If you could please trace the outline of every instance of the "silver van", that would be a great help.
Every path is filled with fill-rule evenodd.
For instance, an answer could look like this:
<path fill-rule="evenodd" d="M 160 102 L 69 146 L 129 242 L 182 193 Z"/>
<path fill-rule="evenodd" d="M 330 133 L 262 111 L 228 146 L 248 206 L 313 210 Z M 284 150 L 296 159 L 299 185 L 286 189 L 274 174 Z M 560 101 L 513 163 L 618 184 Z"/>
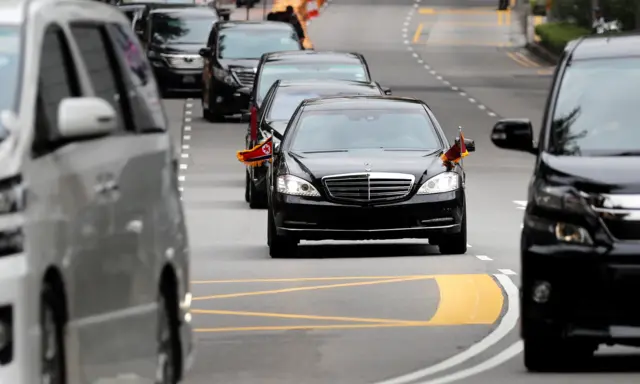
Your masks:
<path fill-rule="evenodd" d="M 192 364 L 194 345 L 190 322 L 189 251 L 184 215 L 177 184 L 177 163 L 158 89 L 149 64 L 127 18 L 116 7 L 88 0 L 5 0 L 0 3 L 0 221 L 0 384 L 52 383 L 63 384 L 114 382 L 176 384 Z"/>

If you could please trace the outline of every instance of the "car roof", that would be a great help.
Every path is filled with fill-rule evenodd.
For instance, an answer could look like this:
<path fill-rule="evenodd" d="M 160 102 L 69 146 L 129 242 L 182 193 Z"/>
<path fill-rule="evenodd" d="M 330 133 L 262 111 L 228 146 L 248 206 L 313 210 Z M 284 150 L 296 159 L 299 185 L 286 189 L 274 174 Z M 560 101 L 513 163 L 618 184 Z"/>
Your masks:
<path fill-rule="evenodd" d="M 348 110 L 359 109 L 363 110 L 380 109 L 415 110 L 423 110 L 428 107 L 420 100 L 412 98 L 401 97 L 375 96 L 332 96 L 307 100 L 303 101 L 305 110 L 315 110 L 319 111 L 326 110 Z"/>
<path fill-rule="evenodd" d="M 236 29 L 259 30 L 269 29 L 274 30 L 282 30 L 289 31 L 293 28 L 289 23 L 285 23 L 276 21 L 262 21 L 244 20 L 240 21 L 232 20 L 227 21 L 223 21 L 218 23 L 219 29 Z"/>
<path fill-rule="evenodd" d="M 288 62 L 301 62 L 318 63 L 322 62 L 341 63 L 360 63 L 363 61 L 363 57 L 360 53 L 350 52 L 324 51 L 305 50 L 298 51 L 283 51 L 267 53 L 265 56 L 265 62 L 283 61 Z"/>
<path fill-rule="evenodd" d="M 372 93 L 382 94 L 380 88 L 374 83 L 361 82 L 357 81 L 341 80 L 313 79 L 307 80 L 278 80 L 278 89 L 288 89 L 317 90 L 331 90 L 338 91 L 342 90 L 346 92 L 351 91 L 372 91 Z"/>
<path fill-rule="evenodd" d="M 585 37 L 574 41 L 567 45 L 565 50 L 571 53 L 572 60 L 583 60 L 609 58 L 634 57 L 640 56 L 640 33 L 636 32 L 614 35 L 600 35 Z"/>
<path fill-rule="evenodd" d="M 83 11 L 93 14 L 93 13 L 103 15 L 106 19 L 121 18 L 127 19 L 123 14 L 117 11 L 113 12 L 116 8 L 108 4 L 97 1 L 75 0 L 2 0 L 0 3 L 0 24 L 13 25 L 20 25 L 25 24 L 30 16 L 27 12 L 36 11 L 43 7 L 55 6 L 59 4 L 63 4 L 73 7 L 81 7 Z"/>
<path fill-rule="evenodd" d="M 213 9 L 208 7 L 196 6 L 189 6 L 185 7 L 171 7 L 165 8 L 165 7 L 153 9 L 150 13 L 151 15 L 158 14 L 169 14 L 192 15 L 196 16 L 201 15 L 211 15 L 217 17 L 217 12 Z"/>

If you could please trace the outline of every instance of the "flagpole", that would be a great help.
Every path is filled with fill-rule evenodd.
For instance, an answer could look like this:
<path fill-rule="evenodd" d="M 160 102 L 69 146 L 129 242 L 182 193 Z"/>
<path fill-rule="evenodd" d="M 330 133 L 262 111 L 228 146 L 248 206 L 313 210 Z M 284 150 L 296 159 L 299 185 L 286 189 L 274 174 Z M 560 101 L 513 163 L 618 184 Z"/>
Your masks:
<path fill-rule="evenodd" d="M 459 126 L 459 137 L 458 135 L 459 145 L 458 143 L 460 150 L 462 147 L 462 136 L 461 132 L 462 128 L 463 127 Z M 463 160 L 462 151 L 460 151 L 460 164 L 463 169 Z"/>

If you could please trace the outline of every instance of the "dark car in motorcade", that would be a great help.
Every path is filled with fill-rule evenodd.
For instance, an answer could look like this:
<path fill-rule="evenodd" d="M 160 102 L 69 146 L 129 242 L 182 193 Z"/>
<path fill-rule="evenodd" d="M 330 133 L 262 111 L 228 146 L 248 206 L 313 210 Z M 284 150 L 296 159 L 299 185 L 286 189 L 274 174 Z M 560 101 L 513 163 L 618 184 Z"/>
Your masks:
<path fill-rule="evenodd" d="M 272 258 L 295 257 L 299 240 L 352 240 L 428 238 L 430 244 L 437 244 L 442 254 L 464 254 L 467 249 L 465 186 L 465 172 L 459 163 L 444 163 L 440 157 L 450 146 L 433 112 L 421 100 L 383 96 L 339 96 L 303 101 L 292 116 L 281 143 L 273 146 L 273 157 L 267 178 L 268 202 L 268 244 Z M 475 151 L 475 145 L 472 140 L 466 139 L 467 151 Z"/>
<path fill-rule="evenodd" d="M 640 107 L 640 35 L 613 35 L 602 37 L 589 37 L 571 42 L 565 49 L 555 73 L 547 102 L 538 142 L 534 143 L 532 123 L 526 119 L 509 119 L 498 121 L 490 137 L 497 147 L 531 153 L 536 157 L 521 234 L 521 336 L 524 342 L 524 364 L 530 371 L 541 371 L 563 369 L 589 359 L 601 344 L 640 346 L 640 307 L 637 303 L 640 291 Z"/>
<path fill-rule="evenodd" d="M 118 7 L 131 21 L 132 27 L 139 37 L 142 37 L 146 28 L 146 22 L 150 13 L 153 9 L 164 8 L 182 8 L 192 6 L 212 6 L 209 4 L 197 4 L 192 0 L 167 0 L 165 1 L 160 0 L 156 1 L 145 1 L 139 2 L 135 1 L 129 2 L 119 2 Z M 213 7 L 221 20 L 228 20 L 231 13 L 230 9 L 218 6 L 217 0 L 214 0 Z"/>
<path fill-rule="evenodd" d="M 359 81 L 368 84 L 373 82 L 367 62 L 362 54 L 351 52 L 321 51 L 306 50 L 295 52 L 274 52 L 263 55 L 258 64 L 249 102 L 249 117 L 251 122 L 255 122 L 257 114 L 268 91 L 276 80 L 294 80 L 317 79 Z M 391 89 L 379 85 L 386 95 L 391 95 Z"/>
<path fill-rule="evenodd" d="M 273 135 L 273 141 L 277 143 L 282 139 L 288 123 L 298 106 L 306 99 L 313 99 L 332 96 L 385 95 L 377 83 L 367 83 L 351 81 L 329 80 L 277 80 L 267 93 L 258 115 L 257 125 L 258 129 L 254 132 L 247 132 L 245 147 L 249 149 L 257 145 L 268 137 Z M 268 162 L 260 166 L 247 166 L 245 189 L 245 199 L 249 204 L 251 208 L 264 208 L 267 202 L 266 177 Z"/>
<path fill-rule="evenodd" d="M 149 15 L 147 28 L 144 35 L 147 48 L 147 55 L 153 67 L 157 81 L 163 93 L 174 92 L 200 92 L 200 79 L 203 69 L 203 60 L 199 53 L 200 48 L 206 43 L 211 28 L 219 19 L 216 11 L 207 7 L 195 6 L 197 7 L 169 8 L 161 8 L 152 10 Z"/>
<path fill-rule="evenodd" d="M 230 115 L 241 114 L 248 112 L 249 96 L 253 85 L 257 64 L 264 53 L 275 51 L 298 51 L 304 49 L 293 27 L 287 23 L 268 21 L 228 21 L 218 23 L 212 28 L 206 46 L 200 50 L 200 54 L 204 59 L 204 69 L 202 73 L 202 103 L 203 117 L 212 121 L 219 121 Z"/>

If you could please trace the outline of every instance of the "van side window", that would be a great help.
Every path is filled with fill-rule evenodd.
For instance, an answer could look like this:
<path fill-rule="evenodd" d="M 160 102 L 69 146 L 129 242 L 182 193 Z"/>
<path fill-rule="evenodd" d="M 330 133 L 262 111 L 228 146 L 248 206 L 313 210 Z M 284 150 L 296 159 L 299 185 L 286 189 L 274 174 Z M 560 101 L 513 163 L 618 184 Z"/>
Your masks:
<path fill-rule="evenodd" d="M 111 104 L 114 108 L 117 114 L 119 125 L 123 130 L 133 131 L 129 106 L 127 102 L 126 91 L 122 81 L 122 75 L 115 58 L 113 49 L 107 37 L 103 26 L 94 24 L 85 24 L 71 23 L 71 30 L 74 38 L 77 44 L 86 67 L 95 92 L 95 96 L 102 98 Z"/>
<path fill-rule="evenodd" d="M 35 117 L 35 137 L 33 145 L 34 156 L 41 156 L 51 149 L 50 144 L 58 138 L 58 109 L 60 102 L 65 98 L 81 96 L 76 69 L 71 55 L 67 39 L 62 29 L 57 25 L 52 24 L 46 29 L 41 49 Z"/>

